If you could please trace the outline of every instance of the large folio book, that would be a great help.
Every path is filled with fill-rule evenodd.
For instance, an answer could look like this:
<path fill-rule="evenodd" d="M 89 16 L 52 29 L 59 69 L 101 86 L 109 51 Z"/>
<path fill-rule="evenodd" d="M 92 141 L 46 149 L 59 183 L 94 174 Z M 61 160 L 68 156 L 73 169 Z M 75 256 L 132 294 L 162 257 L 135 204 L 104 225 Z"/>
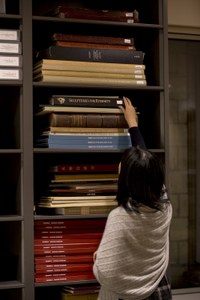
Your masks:
<path fill-rule="evenodd" d="M 20 55 L 0 55 L 0 67 L 22 67 L 22 56 Z"/>
<path fill-rule="evenodd" d="M 117 63 L 96 62 L 88 61 L 63 60 L 59 59 L 60 60 L 52 59 L 42 59 L 39 61 L 35 62 L 34 67 L 34 72 L 37 73 L 40 71 L 45 70 L 53 70 L 74 71 L 83 71 L 87 70 L 87 72 L 91 72 L 112 73 L 118 73 L 139 74 L 143 74 L 146 66 L 143 64 L 137 64 L 129 63 L 131 64 Z"/>
<path fill-rule="evenodd" d="M 106 36 L 80 35 L 61 33 L 54 33 L 52 36 L 52 41 L 60 41 L 75 42 L 79 42 L 87 44 L 88 43 L 98 44 L 113 45 L 124 45 L 133 46 L 134 44 L 134 38 L 126 38 L 122 37 Z"/>
<path fill-rule="evenodd" d="M 144 58 L 144 52 L 135 50 L 127 50 L 109 49 L 93 48 L 67 47 L 51 45 L 47 48 L 41 50 L 36 53 L 36 60 L 46 59 L 61 60 L 89 61 L 93 62 L 101 62 L 131 64 L 143 64 Z"/>
<path fill-rule="evenodd" d="M 98 206 L 99 205 L 94 206 L 76 207 L 66 207 L 56 208 L 52 210 L 53 214 L 58 215 L 88 215 L 107 214 L 112 211 L 116 206 L 117 208 L 117 202 L 114 206 L 114 204 L 112 205 Z M 48 210 L 46 208 L 46 213 L 48 212 L 48 214 L 51 213 L 51 212 L 48 207 Z"/>
<path fill-rule="evenodd" d="M 50 167 L 49 171 L 55 173 L 59 173 L 63 174 L 64 173 L 93 173 L 112 172 L 116 172 L 117 174 L 118 168 L 118 163 L 106 163 L 100 164 L 95 163 L 91 164 L 86 163 L 84 164 L 60 164 Z"/>
<path fill-rule="evenodd" d="M 21 42 L 17 41 L 0 41 L 0 53 L 9 54 L 21 54 L 22 52 L 22 46 Z"/>
<path fill-rule="evenodd" d="M 71 263 L 78 263 L 89 262 L 93 262 L 93 258 L 91 254 L 75 255 L 69 255 L 65 254 L 63 255 L 50 255 L 36 256 L 34 259 L 35 263 L 38 264 L 54 264 Z"/>
<path fill-rule="evenodd" d="M 49 127 L 68 127 L 77 128 L 77 127 L 84 128 L 82 127 L 89 128 L 127 128 L 128 126 L 123 114 L 95 113 L 91 114 L 91 113 L 59 113 L 53 112 L 45 115 L 41 115 L 40 118 L 43 124 Z"/>
<path fill-rule="evenodd" d="M 85 19 L 89 20 L 110 21 L 123 22 L 130 23 L 135 23 L 139 22 L 139 13 L 136 9 L 132 11 L 112 10 L 103 10 L 91 8 L 75 7 L 70 7 L 60 5 L 56 7 L 47 12 L 46 15 L 58 17 L 63 18 L 68 18 Z"/>
<path fill-rule="evenodd" d="M 128 132 L 128 129 L 126 128 L 106 128 L 98 127 L 100 128 L 80 127 L 47 127 L 46 130 L 52 133 L 89 133 L 93 132 L 100 133 L 121 133 Z"/>
<path fill-rule="evenodd" d="M 0 80 L 21 80 L 22 78 L 22 70 L 19 68 L 13 68 L 15 67 L 11 68 L 12 67 L 6 68 L 1 68 L 0 66 Z"/>
<path fill-rule="evenodd" d="M 66 47 L 70 47 L 87 48 L 97 48 L 101 49 L 118 50 L 135 50 L 137 49 L 133 46 L 125 45 L 114 45 L 110 44 L 90 43 L 74 42 L 62 41 L 55 41 L 53 44 L 53 45 Z"/>

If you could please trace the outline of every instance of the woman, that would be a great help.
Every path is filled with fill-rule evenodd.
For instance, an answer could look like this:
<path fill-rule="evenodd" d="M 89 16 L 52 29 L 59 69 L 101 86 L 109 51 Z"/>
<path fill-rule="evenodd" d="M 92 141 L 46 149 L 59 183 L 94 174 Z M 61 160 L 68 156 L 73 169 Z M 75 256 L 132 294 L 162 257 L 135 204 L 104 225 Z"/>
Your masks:
<path fill-rule="evenodd" d="M 93 271 L 96 278 L 101 285 L 98 300 L 117 300 L 121 299 L 125 300 L 132 299 L 136 300 L 145 299 L 171 299 L 171 291 L 166 276 L 169 258 L 169 230 L 172 213 L 172 206 L 167 198 L 164 186 L 164 170 L 160 161 L 156 155 L 146 150 L 145 144 L 141 135 L 138 127 L 136 111 L 128 98 L 124 98 L 124 107 L 121 107 L 128 124 L 133 147 L 125 151 L 122 157 L 119 176 L 117 197 L 118 207 L 112 210 L 108 217 L 103 236 L 98 249 L 94 255 L 94 262 Z"/>

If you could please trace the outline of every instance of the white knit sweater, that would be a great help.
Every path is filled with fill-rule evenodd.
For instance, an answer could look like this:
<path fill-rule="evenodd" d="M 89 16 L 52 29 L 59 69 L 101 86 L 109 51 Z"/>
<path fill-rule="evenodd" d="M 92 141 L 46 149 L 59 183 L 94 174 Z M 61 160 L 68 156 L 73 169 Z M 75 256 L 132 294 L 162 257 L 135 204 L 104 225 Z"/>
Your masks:
<path fill-rule="evenodd" d="M 121 298 L 125 300 L 140 300 L 145 298 L 152 294 L 158 285 L 165 273 L 168 265 L 169 255 L 169 228 L 172 215 L 172 209 L 171 204 L 166 204 L 165 211 L 157 211 L 145 206 L 140 208 L 140 214 L 133 212 L 129 213 L 123 207 L 118 207 L 111 212 L 108 217 L 104 233 L 97 252 L 96 260 L 93 267 L 93 271 L 96 278 L 101 285 L 101 289 L 97 300 L 117 300 Z"/>

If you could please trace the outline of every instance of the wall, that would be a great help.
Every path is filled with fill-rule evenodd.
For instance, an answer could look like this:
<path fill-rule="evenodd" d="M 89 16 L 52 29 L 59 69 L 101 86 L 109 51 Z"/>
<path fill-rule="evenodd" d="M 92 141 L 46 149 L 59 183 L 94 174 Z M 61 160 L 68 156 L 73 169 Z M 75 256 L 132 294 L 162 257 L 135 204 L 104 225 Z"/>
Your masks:
<path fill-rule="evenodd" d="M 198 35 L 200 34 L 200 1 L 198 0 L 168 0 L 168 16 L 169 32 L 172 33 L 172 32 L 179 33 L 184 33 Z"/>

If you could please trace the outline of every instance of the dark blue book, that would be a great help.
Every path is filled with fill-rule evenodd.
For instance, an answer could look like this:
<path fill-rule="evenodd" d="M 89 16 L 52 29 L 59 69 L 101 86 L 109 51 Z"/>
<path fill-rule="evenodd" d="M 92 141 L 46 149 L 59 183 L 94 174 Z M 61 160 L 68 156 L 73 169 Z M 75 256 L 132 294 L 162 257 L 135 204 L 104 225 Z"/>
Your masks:
<path fill-rule="evenodd" d="M 121 145 L 113 144 L 108 145 L 104 144 L 88 145 L 80 144 L 76 145 L 72 144 L 65 145 L 58 143 L 39 143 L 41 144 L 36 144 L 36 147 L 43 148 L 55 149 L 76 150 L 123 150 L 130 147 L 130 145 L 122 144 Z"/>
<path fill-rule="evenodd" d="M 144 52 L 135 50 L 130 50 L 108 49 L 94 48 L 68 47 L 52 45 L 47 48 L 38 51 L 36 55 L 36 60 L 38 61 L 44 59 L 60 60 L 64 60 L 96 62 L 118 63 L 127 64 L 143 64 L 144 58 Z"/>

